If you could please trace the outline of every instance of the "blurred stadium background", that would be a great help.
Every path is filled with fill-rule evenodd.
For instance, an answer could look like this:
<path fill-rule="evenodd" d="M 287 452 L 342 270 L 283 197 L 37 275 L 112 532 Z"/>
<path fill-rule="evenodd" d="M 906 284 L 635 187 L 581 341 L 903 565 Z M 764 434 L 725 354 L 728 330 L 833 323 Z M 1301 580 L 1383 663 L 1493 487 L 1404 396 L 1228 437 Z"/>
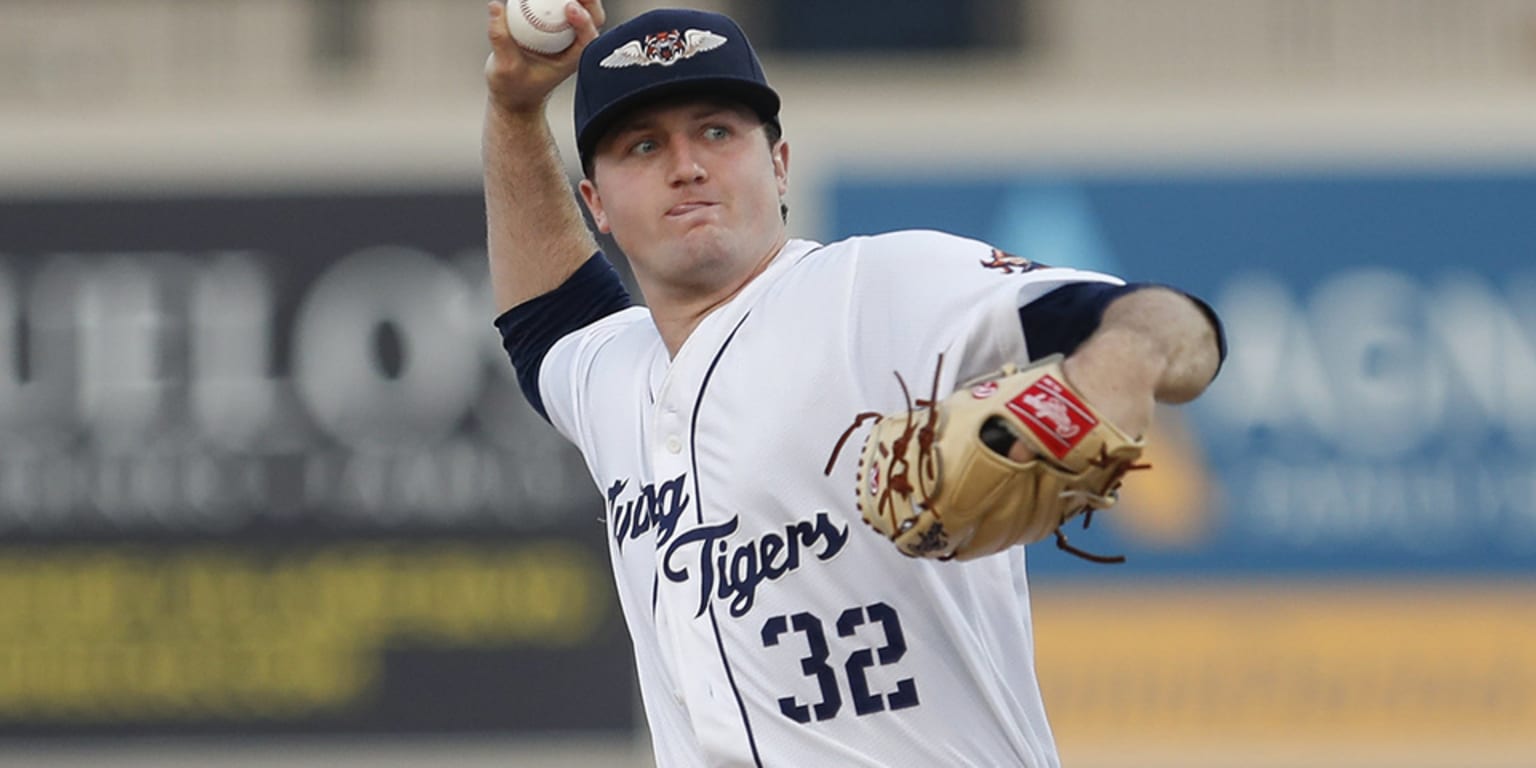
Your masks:
<path fill-rule="evenodd" d="M 648 766 L 650 761 L 596 517 L 604 511 L 577 458 L 522 405 L 489 325 L 478 166 L 484 7 L 473 0 L 0 0 L 0 764 L 48 766 Z M 1039 668 L 1067 766 L 1534 766 L 1536 753 L 1536 0 L 951 0 L 943 2 L 718 1 L 751 31 L 781 92 L 792 155 L 791 229 L 818 240 L 908 225 L 950 229 L 1050 263 L 1088 265 L 1192 288 L 1224 312 L 1234 352 L 1208 397 L 1159 421 L 1153 472 L 1082 543 L 1130 555 L 1127 566 L 1098 568 L 1041 548 L 1034 556 Z M 551 107 L 570 158 L 568 86 Z M 655 4 L 611 0 L 610 16 L 622 19 Z"/>

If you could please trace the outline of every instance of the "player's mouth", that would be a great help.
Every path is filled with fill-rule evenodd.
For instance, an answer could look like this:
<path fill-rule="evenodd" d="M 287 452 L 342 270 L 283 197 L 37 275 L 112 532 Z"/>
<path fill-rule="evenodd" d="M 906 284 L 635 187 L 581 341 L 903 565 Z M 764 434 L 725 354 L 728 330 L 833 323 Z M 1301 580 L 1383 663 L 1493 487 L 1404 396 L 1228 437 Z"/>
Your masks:
<path fill-rule="evenodd" d="M 696 213 L 714 208 L 718 204 L 705 201 L 685 201 L 670 208 L 666 213 L 667 218 L 682 218 Z"/>

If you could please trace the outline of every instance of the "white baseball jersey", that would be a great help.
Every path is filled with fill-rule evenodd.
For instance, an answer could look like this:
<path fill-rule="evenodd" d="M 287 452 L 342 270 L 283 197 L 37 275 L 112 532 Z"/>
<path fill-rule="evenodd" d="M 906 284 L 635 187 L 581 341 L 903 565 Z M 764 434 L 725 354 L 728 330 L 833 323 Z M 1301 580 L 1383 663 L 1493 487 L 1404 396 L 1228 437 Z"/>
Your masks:
<path fill-rule="evenodd" d="M 1119 280 L 1099 274 L 1034 265 L 979 242 L 935 232 L 912 231 L 822 245 L 793 239 L 762 274 L 702 321 L 671 360 L 646 309 L 630 307 L 566 335 L 550 347 L 538 371 L 538 392 L 552 424 L 579 447 L 607 503 L 606 528 L 619 597 L 632 637 L 643 699 L 659 766 L 1051 766 L 1059 763 L 1036 680 L 1024 548 L 966 563 L 909 559 L 861 523 L 855 504 L 854 479 L 862 430 L 852 436 L 829 477 L 822 472 L 837 439 L 860 411 L 893 412 L 908 407 L 895 373 L 900 372 L 914 397 L 927 397 L 941 353 L 940 395 L 1009 361 L 1028 361 L 1018 308 L 1066 282 Z"/>

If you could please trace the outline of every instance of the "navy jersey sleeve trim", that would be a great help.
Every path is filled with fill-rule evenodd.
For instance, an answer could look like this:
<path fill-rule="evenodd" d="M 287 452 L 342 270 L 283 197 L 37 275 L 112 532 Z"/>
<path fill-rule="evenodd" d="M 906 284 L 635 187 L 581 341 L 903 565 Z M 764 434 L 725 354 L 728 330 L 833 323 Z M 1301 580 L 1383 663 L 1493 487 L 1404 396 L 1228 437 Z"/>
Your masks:
<path fill-rule="evenodd" d="M 510 309 L 494 321 L 501 334 L 503 345 L 515 369 L 521 390 L 529 403 L 539 415 L 549 421 L 538 386 L 540 367 L 550 348 L 561 338 L 602 318 L 632 306 L 633 301 L 610 263 L 599 250 L 557 288 Z"/>
<path fill-rule="evenodd" d="M 1019 309 L 1019 315 L 1031 359 L 1036 360 L 1058 353 L 1069 356 L 1099 327 L 1105 309 L 1116 298 L 1144 288 L 1159 287 L 1177 291 L 1191 299 L 1207 317 L 1215 332 L 1219 354 L 1218 372 L 1227 355 L 1227 346 L 1223 327 L 1217 315 L 1207 303 L 1196 297 L 1172 287 L 1153 283 L 1134 283 L 1119 285 L 1097 282 L 1079 282 L 1058 287 Z"/>
<path fill-rule="evenodd" d="M 1149 285 L 1144 283 L 1120 285 L 1100 282 L 1076 282 L 1055 288 L 1019 309 L 1019 315 L 1031 360 L 1038 360 L 1054 354 L 1069 356 L 1099 327 L 1105 307 L 1116 298 Z"/>

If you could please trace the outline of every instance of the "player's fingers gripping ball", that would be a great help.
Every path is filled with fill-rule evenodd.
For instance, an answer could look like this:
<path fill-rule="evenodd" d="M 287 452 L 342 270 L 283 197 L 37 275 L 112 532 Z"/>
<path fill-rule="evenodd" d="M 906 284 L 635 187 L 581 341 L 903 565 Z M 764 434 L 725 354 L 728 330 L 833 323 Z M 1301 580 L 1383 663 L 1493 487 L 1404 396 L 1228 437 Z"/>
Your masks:
<path fill-rule="evenodd" d="M 1060 547 L 1093 560 L 1119 561 L 1090 555 L 1069 545 L 1059 528 L 1074 517 L 1114 505 L 1124 473 L 1146 467 L 1137 463 L 1146 442 L 1129 438 L 1097 413 L 1066 381 L 1058 354 L 1020 371 L 1012 365 L 959 389 L 942 401 L 937 401 L 938 370 L 929 399 L 919 399 L 905 413 L 861 415 L 843 438 L 867 418 L 879 418 L 863 445 L 856 478 L 858 506 L 863 520 L 911 557 L 972 559 L 1056 535 Z M 1019 462 L 1008 457 L 1016 442 L 1022 442 L 1034 458 Z"/>

